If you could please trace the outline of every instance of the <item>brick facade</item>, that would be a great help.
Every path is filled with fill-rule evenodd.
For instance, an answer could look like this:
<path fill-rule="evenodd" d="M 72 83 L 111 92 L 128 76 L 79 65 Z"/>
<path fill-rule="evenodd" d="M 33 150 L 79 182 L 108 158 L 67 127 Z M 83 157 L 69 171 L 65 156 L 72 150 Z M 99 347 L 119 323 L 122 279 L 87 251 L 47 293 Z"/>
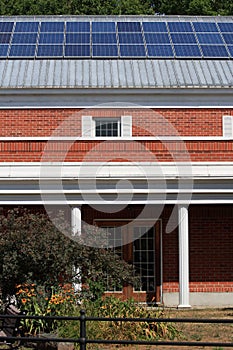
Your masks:
<path fill-rule="evenodd" d="M 98 109 L 94 110 L 90 109 L 35 109 L 0 109 L 0 120 L 1 124 L 0 137 L 9 137 L 13 136 L 26 137 L 43 137 L 50 136 L 54 130 L 66 120 L 67 129 L 63 129 L 63 135 L 70 136 L 81 136 L 81 115 L 91 115 L 94 117 L 119 117 L 123 115 L 133 115 L 133 136 L 162 136 L 166 135 L 171 136 L 172 130 L 170 126 L 171 124 L 174 128 L 172 135 L 189 136 L 222 136 L 222 115 L 233 115 L 233 108 L 227 108 L 161 108 L 151 109 L 147 108 L 143 109 Z M 61 129 L 58 135 L 62 134 Z"/>
<path fill-rule="evenodd" d="M 222 206 L 218 205 L 211 205 L 207 206 L 199 205 L 191 205 L 189 208 L 189 228 L 190 260 L 190 292 L 233 292 L 233 273 L 232 269 L 233 261 L 233 234 L 232 230 L 233 224 L 233 207 L 229 205 Z M 163 292 L 179 292 L 179 269 L 178 262 L 179 258 L 178 245 L 178 229 L 166 234 L 166 226 L 174 206 L 166 205 L 160 217 L 160 223 L 162 231 L 163 281 Z M 87 206 L 82 206 L 82 212 L 83 220 L 91 224 L 96 219 L 128 219 L 137 217 L 142 207 L 131 207 L 115 214 L 108 214 L 94 210 Z M 153 218 L 153 205 L 150 212 Z"/>
<path fill-rule="evenodd" d="M 208 108 L 186 108 L 164 109 L 144 109 L 127 110 L 117 109 L 80 110 L 70 109 L 36 109 L 0 110 L 0 138 L 0 162 L 40 162 L 42 156 L 44 161 L 58 161 L 63 160 L 71 162 L 94 161 L 108 161 L 123 162 L 139 161 L 163 162 L 189 160 L 195 162 L 233 161 L 233 142 L 225 140 L 187 140 L 183 142 L 147 140 L 131 141 L 113 141 L 77 140 L 73 142 L 66 141 L 52 142 L 48 144 L 46 140 L 21 140 L 21 137 L 49 137 L 59 126 L 63 125 L 55 134 L 55 136 L 70 136 L 81 137 L 81 115 L 88 115 L 106 117 L 119 117 L 123 115 L 132 115 L 133 121 L 133 136 L 147 137 L 152 136 L 183 136 L 222 137 L 222 115 L 233 115 L 233 109 L 225 108 L 214 109 Z M 190 292 L 233 292 L 233 274 L 232 270 L 233 260 L 233 235 L 232 231 L 233 223 L 233 207 L 229 205 L 195 206 L 189 206 L 190 268 Z M 161 216 L 163 251 L 163 292 L 177 292 L 179 288 L 179 268 L 178 233 L 177 229 L 169 234 L 164 231 L 173 206 L 166 205 Z M 82 209 L 83 220 L 92 223 L 96 219 L 106 219 L 106 215 L 108 215 L 108 219 L 132 219 L 141 211 L 140 207 L 129 208 L 115 214 L 103 214 L 84 205 Z M 18 140 L 4 140 L 3 137 L 18 137 Z M 153 218 L 153 206 L 150 213 Z"/>
<path fill-rule="evenodd" d="M 34 109 L 0 110 L 0 120 L 1 126 L 0 137 L 19 137 L 19 140 L 0 140 L 0 162 L 18 162 L 22 161 L 37 162 L 44 156 L 43 160 L 52 161 L 64 160 L 69 162 L 92 161 L 157 161 L 161 162 L 172 161 L 231 161 L 233 156 L 233 142 L 224 140 L 207 140 L 197 141 L 193 140 L 181 141 L 138 140 L 121 142 L 117 141 L 90 141 L 77 139 L 81 136 L 81 115 L 88 115 L 106 117 L 128 115 L 132 115 L 133 121 L 133 137 L 157 137 L 168 136 L 183 137 L 187 136 L 194 137 L 212 137 L 222 137 L 222 115 L 233 115 L 233 109 L 179 109 L 132 109 L 127 110 L 117 109 L 78 110 L 72 109 Z M 21 140 L 21 137 L 49 137 L 52 136 L 72 136 L 78 138 L 73 142 L 59 141 L 47 144 L 47 140 Z"/>

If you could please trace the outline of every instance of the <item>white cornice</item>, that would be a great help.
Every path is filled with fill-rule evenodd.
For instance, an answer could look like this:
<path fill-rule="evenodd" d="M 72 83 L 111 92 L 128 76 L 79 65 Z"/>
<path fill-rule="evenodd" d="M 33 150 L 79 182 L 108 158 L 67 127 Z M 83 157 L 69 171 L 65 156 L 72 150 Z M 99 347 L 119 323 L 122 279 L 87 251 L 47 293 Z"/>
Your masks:
<path fill-rule="evenodd" d="M 233 139 L 221 136 L 184 136 L 180 135 L 174 136 L 162 136 L 158 135 L 157 137 L 146 136 L 124 137 L 84 137 L 80 136 L 72 137 L 67 136 L 51 137 L 52 136 L 46 137 L 23 137 L 19 136 L 9 137 L 0 137 L 0 142 L 6 142 L 15 141 L 13 142 L 30 141 L 36 142 L 43 141 L 41 142 L 50 141 L 89 141 L 110 141 L 108 142 L 115 141 L 123 142 L 128 141 L 161 141 L 168 142 L 177 141 L 175 142 L 184 141 L 233 141 Z"/>
<path fill-rule="evenodd" d="M 230 87 L 226 88 L 222 87 L 216 88 L 168 88 L 127 88 L 94 88 L 91 89 L 87 88 L 78 89 L 66 88 L 61 88 L 30 89 L 24 88 L 0 89 L 0 108 L 33 108 L 37 107 L 42 108 L 92 108 L 97 106 L 102 107 L 107 104 L 115 108 L 114 104 L 121 108 L 125 108 L 137 106 L 151 108 L 165 108 L 169 107 L 174 108 L 191 108 L 216 107 L 223 108 L 223 106 L 227 108 L 232 107 L 233 89 Z"/>
<path fill-rule="evenodd" d="M 60 178 L 65 179 L 101 179 L 105 180 L 114 179 L 133 179 L 137 180 L 144 179 L 156 180 L 161 179 L 175 179 L 179 178 L 196 179 L 233 179 L 233 162 L 176 162 L 159 162 L 136 162 L 132 163 L 126 162 L 118 162 L 102 163 L 98 162 L 82 163 L 69 162 L 61 163 L 34 163 L 16 162 L 10 163 L 4 162 L 0 164 L 0 181 L 13 180 L 27 181 L 28 180 L 39 180 L 40 178 L 55 179 Z"/>

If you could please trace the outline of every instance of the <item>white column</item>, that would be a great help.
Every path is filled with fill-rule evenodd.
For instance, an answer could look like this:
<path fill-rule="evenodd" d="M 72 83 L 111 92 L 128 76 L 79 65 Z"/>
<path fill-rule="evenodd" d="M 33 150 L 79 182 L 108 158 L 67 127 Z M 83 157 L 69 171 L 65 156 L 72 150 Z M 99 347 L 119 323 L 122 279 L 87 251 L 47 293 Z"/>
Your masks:
<path fill-rule="evenodd" d="M 72 207 L 71 210 L 71 224 L 73 238 L 75 236 L 80 236 L 81 234 L 81 207 Z M 73 284 L 74 288 L 75 291 L 77 292 L 81 291 L 82 286 L 81 281 L 81 269 L 78 267 L 74 268 L 74 273 L 79 277 L 75 283 Z"/>
<path fill-rule="evenodd" d="M 186 308 L 191 307 L 189 303 L 189 243 L 188 241 L 189 237 L 188 218 L 188 207 L 184 205 L 179 205 L 178 210 L 178 214 L 179 236 L 179 303 L 178 308 Z"/>
<path fill-rule="evenodd" d="M 72 207 L 71 212 L 71 224 L 73 236 L 77 235 L 81 235 L 81 207 Z"/>

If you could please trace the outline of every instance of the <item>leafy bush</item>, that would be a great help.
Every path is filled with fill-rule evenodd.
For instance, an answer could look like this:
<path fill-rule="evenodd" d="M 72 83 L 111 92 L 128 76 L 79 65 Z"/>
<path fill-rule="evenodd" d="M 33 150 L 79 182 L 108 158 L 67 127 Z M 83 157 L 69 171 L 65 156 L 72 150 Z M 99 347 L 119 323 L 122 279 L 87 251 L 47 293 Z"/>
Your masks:
<path fill-rule="evenodd" d="M 105 322 L 97 321 L 87 321 L 87 337 L 93 339 L 116 339 L 139 340 L 158 340 L 163 338 L 173 339 L 178 336 L 178 332 L 172 324 L 160 322 L 125 322 L 103 321 Z M 159 318 L 163 317 L 163 310 L 159 309 L 156 311 L 148 311 L 148 309 L 138 304 L 133 300 L 122 301 L 115 297 L 111 296 L 104 299 L 99 299 L 94 302 L 90 302 L 89 300 L 84 301 L 81 308 L 86 310 L 86 315 L 90 317 L 137 318 L 151 318 L 149 317 Z M 79 337 L 79 323 L 68 321 L 61 325 L 58 331 L 60 336 L 67 337 Z M 78 317 L 79 313 L 76 314 Z"/>
<path fill-rule="evenodd" d="M 70 225 L 64 217 L 63 212 L 58 212 L 58 215 L 54 219 L 56 226 L 48 219 L 47 215 L 40 213 L 34 213 L 24 208 L 17 208 L 12 210 L 8 211 L 7 215 L 0 216 L 0 288 L 3 299 L 15 294 L 16 290 L 15 286 L 33 281 L 38 285 L 49 287 L 51 286 L 58 287 L 60 283 L 75 283 L 76 279 L 80 280 L 80 271 L 82 276 L 82 282 L 86 285 L 90 282 L 105 281 L 107 272 L 110 286 L 118 286 L 128 283 L 133 284 L 138 280 L 135 276 L 133 266 L 120 259 L 112 250 L 104 248 L 106 241 L 106 233 L 97 228 L 90 227 L 84 228 L 81 236 L 77 236 L 75 242 Z M 92 299 L 99 297 L 100 291 L 94 291 Z"/>

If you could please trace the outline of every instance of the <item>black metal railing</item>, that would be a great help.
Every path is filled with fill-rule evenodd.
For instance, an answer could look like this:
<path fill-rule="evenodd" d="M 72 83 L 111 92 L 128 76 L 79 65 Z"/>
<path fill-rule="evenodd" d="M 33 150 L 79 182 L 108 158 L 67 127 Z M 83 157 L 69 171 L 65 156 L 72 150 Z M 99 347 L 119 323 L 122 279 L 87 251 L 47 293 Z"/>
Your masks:
<path fill-rule="evenodd" d="M 151 346 L 149 345 L 164 346 L 183 346 L 204 347 L 208 346 L 233 348 L 233 342 L 212 342 L 190 341 L 174 341 L 152 340 L 148 341 L 144 340 L 117 340 L 91 339 L 87 337 L 87 322 L 91 321 L 110 322 L 145 322 L 152 323 L 150 322 L 165 323 L 192 323 L 215 324 L 233 324 L 233 319 L 207 319 L 185 318 L 115 318 L 87 317 L 84 310 L 80 310 L 80 316 L 75 317 L 73 316 L 39 316 L 17 315 L 0 315 L 0 319 L 11 318 L 31 319 L 35 320 L 39 319 L 44 320 L 70 321 L 72 320 L 80 323 L 79 337 L 75 338 L 49 337 L 24 336 L 20 338 L 22 343 L 32 342 L 36 343 L 42 342 L 44 343 L 49 342 L 53 342 L 57 343 L 61 342 L 70 343 L 75 343 L 80 345 L 80 350 L 86 350 L 88 344 L 130 345 L 144 345 Z M 5 341 L 10 342 L 18 341 L 19 337 L 8 337 L 0 336 L 0 343 Z"/>

